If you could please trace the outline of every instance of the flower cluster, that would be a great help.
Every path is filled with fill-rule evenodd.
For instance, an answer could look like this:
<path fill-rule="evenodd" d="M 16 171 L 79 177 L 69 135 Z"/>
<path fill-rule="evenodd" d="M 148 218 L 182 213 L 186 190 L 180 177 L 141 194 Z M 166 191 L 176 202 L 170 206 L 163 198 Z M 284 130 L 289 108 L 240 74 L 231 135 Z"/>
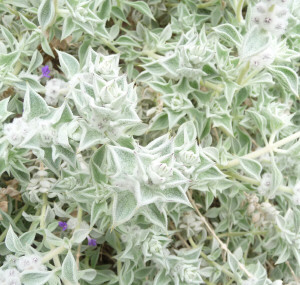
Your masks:
<path fill-rule="evenodd" d="M 297 182 L 295 186 L 294 187 L 293 191 L 294 193 L 292 197 L 292 200 L 295 205 L 300 206 L 300 182 Z"/>
<path fill-rule="evenodd" d="M 63 80 L 54 78 L 48 81 L 47 82 L 45 86 L 45 100 L 49 106 L 56 106 L 59 102 L 63 102 L 64 98 L 68 91 L 68 84 L 64 81 Z"/>
<path fill-rule="evenodd" d="M 249 204 L 247 210 L 248 214 L 252 216 L 252 221 L 256 226 L 260 227 L 265 228 L 274 222 L 276 218 L 279 214 L 279 211 L 273 205 L 268 202 L 264 202 L 260 204 L 259 201 L 258 197 L 255 195 L 249 195 L 247 198 Z"/>
<path fill-rule="evenodd" d="M 20 118 L 15 118 L 12 123 L 6 124 L 4 126 L 4 134 L 6 135 L 7 139 L 12 145 L 17 146 L 21 144 L 30 131 L 30 127 L 26 121 L 22 117 Z"/>
<path fill-rule="evenodd" d="M 194 79 L 198 77 L 204 73 L 202 69 L 204 64 L 210 62 L 214 54 L 208 44 L 205 34 L 205 28 L 203 27 L 200 33 L 197 33 L 196 29 L 192 29 L 188 32 L 182 36 L 177 45 L 175 53 L 178 53 L 179 63 L 178 74 L 183 77 L 189 78 L 190 79 Z"/>
<path fill-rule="evenodd" d="M 33 271 L 38 272 L 43 272 L 47 271 L 47 267 L 43 265 L 41 261 L 41 257 L 37 255 L 32 254 L 30 255 L 26 255 L 18 257 L 17 256 L 9 255 L 6 257 L 6 261 L 0 269 L 0 279 L 1 285 L 20 285 L 22 284 L 21 280 L 22 274 Z"/>
<path fill-rule="evenodd" d="M 57 181 L 54 177 L 49 177 L 49 173 L 45 170 L 38 170 L 38 171 L 34 173 L 32 178 L 31 178 L 29 183 L 26 189 L 25 195 L 29 197 L 29 200 L 33 203 L 37 203 L 41 202 L 41 195 L 44 194 L 48 194 L 51 189 L 53 186 Z"/>
<path fill-rule="evenodd" d="M 287 7 L 287 0 L 271 1 L 262 1 L 256 4 L 252 16 L 252 20 L 254 24 L 276 36 L 280 36 L 285 33 L 286 29 L 288 23 L 289 11 Z"/>
<path fill-rule="evenodd" d="M 259 185 L 258 190 L 259 194 L 263 195 L 264 196 L 269 196 L 267 195 L 271 192 L 272 186 L 272 174 L 267 172 L 263 174 L 261 179 L 260 186 Z M 274 198 L 273 196 L 269 198 Z"/>
<path fill-rule="evenodd" d="M 250 58 L 250 65 L 254 68 L 263 68 L 268 66 L 272 64 L 275 59 L 276 55 L 276 52 L 273 47 L 270 47 L 268 48 L 256 55 Z"/>

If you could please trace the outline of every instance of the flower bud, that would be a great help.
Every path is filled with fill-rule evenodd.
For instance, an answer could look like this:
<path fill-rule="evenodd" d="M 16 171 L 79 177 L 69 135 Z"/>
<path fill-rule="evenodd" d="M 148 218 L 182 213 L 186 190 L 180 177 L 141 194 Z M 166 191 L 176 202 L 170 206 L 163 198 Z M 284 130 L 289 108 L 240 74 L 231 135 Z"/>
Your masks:
<path fill-rule="evenodd" d="M 257 212 L 253 214 L 252 217 L 252 222 L 254 223 L 258 223 L 259 222 L 261 217 L 259 212 Z"/>
<path fill-rule="evenodd" d="M 48 105 L 55 106 L 57 105 L 60 99 L 64 97 L 64 94 L 68 91 L 66 90 L 67 86 L 67 83 L 64 81 L 63 80 L 54 78 L 48 81 L 47 82 L 45 88 L 46 89 L 45 94 L 45 101 L 46 101 Z"/>
<path fill-rule="evenodd" d="M 261 180 L 260 186 L 258 188 L 258 192 L 262 195 L 267 195 L 270 190 L 271 190 L 272 182 L 272 174 L 270 173 L 264 173 Z"/>
<path fill-rule="evenodd" d="M 155 161 L 153 162 L 152 162 L 148 169 L 148 173 L 151 180 L 153 184 L 160 184 L 164 183 L 167 179 L 167 177 L 171 176 L 173 173 L 173 169 L 165 164 L 167 163 L 162 163 Z"/>
<path fill-rule="evenodd" d="M 256 208 L 254 204 L 249 204 L 247 210 L 248 213 L 251 214 L 256 210 Z"/>

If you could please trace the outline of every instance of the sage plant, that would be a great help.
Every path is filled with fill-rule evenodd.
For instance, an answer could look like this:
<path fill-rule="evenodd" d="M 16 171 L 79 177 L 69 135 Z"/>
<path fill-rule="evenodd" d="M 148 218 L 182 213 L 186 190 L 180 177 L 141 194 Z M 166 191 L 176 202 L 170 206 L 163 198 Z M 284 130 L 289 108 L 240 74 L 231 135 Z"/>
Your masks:
<path fill-rule="evenodd" d="M 300 285 L 300 104 L 299 100 L 300 6 L 299 0 L 161 0 L 89 0 L 2 0 L 0 6 L 0 285 L 78 285 L 189 285 L 193 284 L 240 285 Z"/>

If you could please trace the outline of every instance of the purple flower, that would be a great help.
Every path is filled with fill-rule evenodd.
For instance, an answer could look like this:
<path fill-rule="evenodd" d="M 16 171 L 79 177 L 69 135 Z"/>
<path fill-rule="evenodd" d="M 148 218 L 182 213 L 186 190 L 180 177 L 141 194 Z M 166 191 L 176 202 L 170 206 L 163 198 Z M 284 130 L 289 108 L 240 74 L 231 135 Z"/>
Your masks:
<path fill-rule="evenodd" d="M 59 221 L 58 226 L 59 224 L 59 228 L 60 226 L 64 232 L 66 230 L 68 226 L 66 222 Z"/>
<path fill-rule="evenodd" d="M 87 237 L 88 241 L 88 245 L 91 246 L 97 246 L 97 242 L 96 239 L 90 238 L 89 236 Z"/>
<path fill-rule="evenodd" d="M 42 68 L 42 77 L 45 77 L 50 78 L 49 73 L 50 75 L 50 70 L 48 65 L 47 65 L 43 67 Z"/>

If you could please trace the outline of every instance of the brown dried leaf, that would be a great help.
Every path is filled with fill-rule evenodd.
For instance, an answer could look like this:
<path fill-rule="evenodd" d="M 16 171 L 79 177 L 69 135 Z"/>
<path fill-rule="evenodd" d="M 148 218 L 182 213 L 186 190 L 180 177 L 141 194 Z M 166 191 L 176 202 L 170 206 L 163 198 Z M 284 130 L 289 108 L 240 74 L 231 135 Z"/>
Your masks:
<path fill-rule="evenodd" d="M 0 208 L 3 212 L 7 212 L 8 210 L 8 204 L 7 200 L 5 201 L 0 201 Z M 2 217 L 0 213 L 0 220 L 2 220 Z"/>

